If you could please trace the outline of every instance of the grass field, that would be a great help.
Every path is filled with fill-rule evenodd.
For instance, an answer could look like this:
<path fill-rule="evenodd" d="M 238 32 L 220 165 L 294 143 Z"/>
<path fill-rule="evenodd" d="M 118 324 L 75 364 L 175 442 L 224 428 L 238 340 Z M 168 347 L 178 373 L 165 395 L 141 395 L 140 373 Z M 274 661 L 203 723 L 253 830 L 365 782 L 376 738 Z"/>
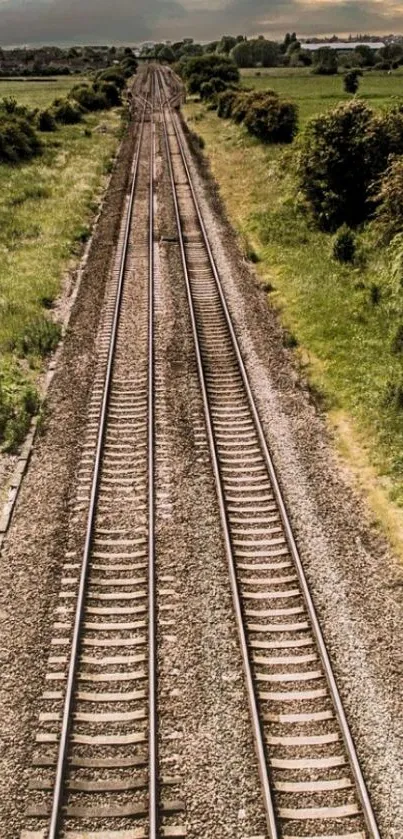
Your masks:
<path fill-rule="evenodd" d="M 315 229 L 299 206 L 294 173 L 295 154 L 297 147 L 264 146 L 246 134 L 244 129 L 229 121 L 223 121 L 198 103 L 189 101 L 185 109 L 190 126 L 206 141 L 206 151 L 231 219 L 249 249 L 255 250 L 258 260 L 257 270 L 270 291 L 268 298 L 279 313 L 289 332 L 300 362 L 314 390 L 321 394 L 349 466 L 365 484 L 373 507 L 403 551 L 403 516 L 399 507 L 403 506 L 403 413 L 387 404 L 388 382 L 403 379 L 403 356 L 391 352 L 391 343 L 397 327 L 396 315 L 391 304 L 387 255 L 374 242 L 370 228 L 360 236 L 361 261 L 353 267 L 343 266 L 332 257 L 332 237 Z M 259 77 L 243 74 L 244 82 L 275 88 L 290 99 L 299 99 L 302 121 L 345 98 L 340 92 L 342 79 L 313 77 L 303 71 L 281 72 L 277 70 Z M 403 77 L 370 74 L 362 85 L 366 98 L 375 107 L 392 101 L 403 86 Z"/>
<path fill-rule="evenodd" d="M 344 92 L 342 75 L 326 77 L 313 75 L 309 68 L 298 70 L 286 68 L 270 68 L 262 71 L 248 70 L 242 71 L 242 82 L 244 86 L 264 90 L 268 88 L 273 89 L 281 95 L 291 99 L 298 104 L 300 113 L 300 121 L 302 128 L 310 117 L 315 115 L 335 106 L 341 101 L 348 101 L 351 97 Z M 390 76 L 386 73 L 366 73 L 360 80 L 359 97 L 375 108 L 389 104 L 394 97 L 403 98 L 403 68 Z"/>
<path fill-rule="evenodd" d="M 101 194 L 111 162 L 117 148 L 121 121 L 117 110 L 87 115 L 84 122 L 73 126 L 64 126 L 54 133 L 41 135 L 44 145 L 43 154 L 29 163 L 16 166 L 0 165 L 0 434 L 6 446 L 14 446 L 23 436 L 31 414 L 37 404 L 36 387 L 46 354 L 56 344 L 60 331 L 52 316 L 52 306 L 60 291 L 62 278 L 77 259 L 83 242 L 88 238 L 92 218 Z M 59 81 L 29 82 L 0 82 L 0 96 L 14 96 L 22 103 L 32 107 L 49 105 L 55 97 L 64 96 L 74 81 L 64 78 Z"/>
<path fill-rule="evenodd" d="M 7 96 L 15 97 L 20 103 L 29 107 L 47 108 L 56 97 L 66 96 L 72 87 L 78 80 L 76 76 L 69 77 L 26 79 L 13 80 L 0 78 L 0 98 Z"/>

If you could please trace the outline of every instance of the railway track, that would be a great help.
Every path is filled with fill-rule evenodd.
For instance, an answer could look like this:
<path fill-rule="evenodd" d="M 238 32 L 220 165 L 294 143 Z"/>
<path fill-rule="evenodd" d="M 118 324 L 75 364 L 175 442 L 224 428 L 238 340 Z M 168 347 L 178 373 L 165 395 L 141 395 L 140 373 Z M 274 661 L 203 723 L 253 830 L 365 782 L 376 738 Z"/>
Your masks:
<path fill-rule="evenodd" d="M 160 776 L 157 745 L 156 684 L 157 667 L 154 526 L 154 205 L 155 140 L 153 79 L 150 75 L 138 128 L 138 139 L 129 194 L 98 342 L 99 355 L 74 511 L 77 528 L 85 519 L 85 545 L 82 557 L 77 550 L 68 550 L 54 627 L 31 778 L 32 802 L 28 808 L 23 839 L 106 839 L 135 839 L 185 835 L 180 820 L 181 802 L 167 800 L 176 779 Z"/>
<path fill-rule="evenodd" d="M 352 839 L 379 839 L 379 834 L 306 579 L 259 417 L 192 181 L 181 124 L 170 104 L 170 94 L 161 71 L 158 75 L 159 96 L 183 270 L 185 278 L 208 435 L 229 570 L 234 607 L 241 648 L 267 820 L 269 838 L 295 839 L 300 836 Z"/>
<path fill-rule="evenodd" d="M 379 835 L 269 451 L 266 442 L 206 231 L 193 182 L 180 121 L 172 109 L 178 95 L 166 86 L 163 73 L 151 70 L 142 106 L 131 185 L 99 336 L 99 353 L 74 510 L 77 531 L 67 552 L 53 632 L 30 785 L 32 798 L 21 839 L 152 839 L 187 836 L 181 799 L 177 797 L 181 779 L 162 774 L 158 743 L 157 673 L 158 669 L 157 628 L 160 608 L 167 626 L 175 621 L 156 581 L 154 469 L 155 452 L 154 311 L 154 237 L 155 133 L 160 130 L 169 174 L 210 449 L 264 801 L 269 839 L 379 839 Z"/>

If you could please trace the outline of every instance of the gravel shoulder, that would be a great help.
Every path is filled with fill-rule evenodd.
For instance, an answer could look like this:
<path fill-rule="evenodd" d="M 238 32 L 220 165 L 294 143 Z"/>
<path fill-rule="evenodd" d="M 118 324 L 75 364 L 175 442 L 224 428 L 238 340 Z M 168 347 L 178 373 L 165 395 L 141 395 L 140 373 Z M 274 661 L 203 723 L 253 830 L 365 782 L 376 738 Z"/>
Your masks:
<path fill-rule="evenodd" d="M 44 420 L 36 440 L 29 469 L 22 486 L 12 524 L 0 555 L 0 611 L 1 657 L 0 711 L 1 727 L 0 758 L 0 834 L 8 839 L 19 835 L 30 766 L 38 701 L 42 689 L 50 640 L 51 618 L 60 587 L 61 567 L 67 544 L 76 484 L 76 473 L 81 454 L 88 402 L 95 363 L 95 343 L 106 285 L 117 240 L 135 142 L 134 127 L 130 126 L 123 141 L 105 200 L 101 217 L 97 226 L 55 375 L 46 402 Z"/>
<path fill-rule="evenodd" d="M 382 834 L 387 839 L 397 839 L 403 835 L 403 776 L 401 772 L 402 697 L 400 680 L 403 633 L 401 598 L 403 579 L 401 563 L 378 532 L 363 501 L 356 493 L 337 454 L 324 418 L 299 373 L 290 352 L 284 349 L 282 329 L 276 314 L 269 306 L 256 276 L 243 257 L 235 234 L 226 217 L 217 186 L 211 177 L 206 159 L 196 150 L 187 156 L 196 181 L 212 248 L 218 265 L 257 403 L 285 497 L 306 572 L 312 592 Z"/>

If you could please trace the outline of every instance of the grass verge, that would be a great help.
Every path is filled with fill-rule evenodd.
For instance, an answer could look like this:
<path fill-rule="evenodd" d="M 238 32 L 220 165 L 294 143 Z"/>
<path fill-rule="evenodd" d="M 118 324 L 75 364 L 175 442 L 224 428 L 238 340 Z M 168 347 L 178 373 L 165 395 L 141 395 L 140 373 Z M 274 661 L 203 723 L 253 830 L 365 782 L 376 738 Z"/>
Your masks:
<path fill-rule="evenodd" d="M 242 127 L 222 120 L 196 102 L 189 102 L 184 109 L 190 128 L 201 136 L 228 213 L 244 244 L 245 253 L 253 261 L 267 290 L 270 304 L 278 310 L 300 364 L 314 391 L 320 394 L 335 432 L 339 448 L 355 477 L 361 473 L 372 508 L 394 542 L 403 554 L 403 407 L 394 395 L 403 391 L 403 353 L 392 351 L 398 316 L 394 308 L 390 288 L 390 267 L 387 253 L 376 245 L 370 227 L 359 236 L 359 254 L 355 265 L 341 265 L 332 256 L 332 237 L 315 229 L 299 205 L 294 173 L 295 151 L 294 147 L 265 146 L 250 138 Z M 284 77 L 282 93 L 293 96 Z M 316 98 L 316 113 L 323 107 L 323 98 Z M 300 76 L 297 83 L 311 82 L 311 76 Z M 265 76 L 266 87 L 272 85 L 272 77 Z M 369 103 L 376 107 L 381 101 L 375 98 Z M 369 77 L 377 85 L 375 73 Z"/>
<path fill-rule="evenodd" d="M 14 450 L 21 441 L 38 406 L 38 384 L 45 357 L 55 349 L 60 336 L 60 326 L 52 310 L 59 294 L 63 277 L 77 259 L 82 246 L 90 234 L 92 219 L 100 198 L 119 140 L 121 121 L 119 112 L 115 110 L 87 115 L 83 124 L 61 127 L 56 133 L 42 135 L 45 153 L 28 164 L 16 166 L 0 165 L 0 444 L 7 449 Z M 73 81 L 64 79 L 35 84 L 31 82 L 1 82 L 0 95 L 13 95 L 20 101 L 33 107 L 45 107 L 57 96 L 65 95 Z"/>

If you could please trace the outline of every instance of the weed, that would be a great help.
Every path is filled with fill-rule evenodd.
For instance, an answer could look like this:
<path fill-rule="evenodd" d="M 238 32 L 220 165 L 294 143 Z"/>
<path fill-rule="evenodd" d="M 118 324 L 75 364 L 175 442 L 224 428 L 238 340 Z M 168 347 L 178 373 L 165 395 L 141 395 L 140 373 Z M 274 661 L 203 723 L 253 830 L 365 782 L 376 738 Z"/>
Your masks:
<path fill-rule="evenodd" d="M 299 344 L 297 337 L 288 329 L 283 329 L 283 346 L 287 349 L 295 349 Z"/>
<path fill-rule="evenodd" d="M 32 418 L 38 410 L 39 404 L 38 394 L 31 382 L 26 379 L 18 366 L 15 362 L 2 362 L 0 368 L 0 443 L 5 451 L 15 451 L 26 435 Z"/>
<path fill-rule="evenodd" d="M 16 350 L 22 356 L 38 356 L 43 358 L 51 354 L 56 348 L 61 336 L 61 327 L 43 315 L 39 315 L 27 322 L 24 330 L 17 343 Z"/>
<path fill-rule="evenodd" d="M 381 298 L 381 290 L 378 284 L 372 283 L 370 289 L 370 301 L 373 306 L 375 306 L 379 305 Z"/>
<path fill-rule="evenodd" d="M 333 257 L 338 261 L 342 263 L 350 263 L 354 261 L 356 250 L 356 239 L 354 233 L 347 225 L 343 225 L 337 233 L 333 241 Z"/>
<path fill-rule="evenodd" d="M 394 354 L 403 354 L 403 324 L 399 324 L 397 328 L 393 337 L 391 345 L 391 349 Z"/>

